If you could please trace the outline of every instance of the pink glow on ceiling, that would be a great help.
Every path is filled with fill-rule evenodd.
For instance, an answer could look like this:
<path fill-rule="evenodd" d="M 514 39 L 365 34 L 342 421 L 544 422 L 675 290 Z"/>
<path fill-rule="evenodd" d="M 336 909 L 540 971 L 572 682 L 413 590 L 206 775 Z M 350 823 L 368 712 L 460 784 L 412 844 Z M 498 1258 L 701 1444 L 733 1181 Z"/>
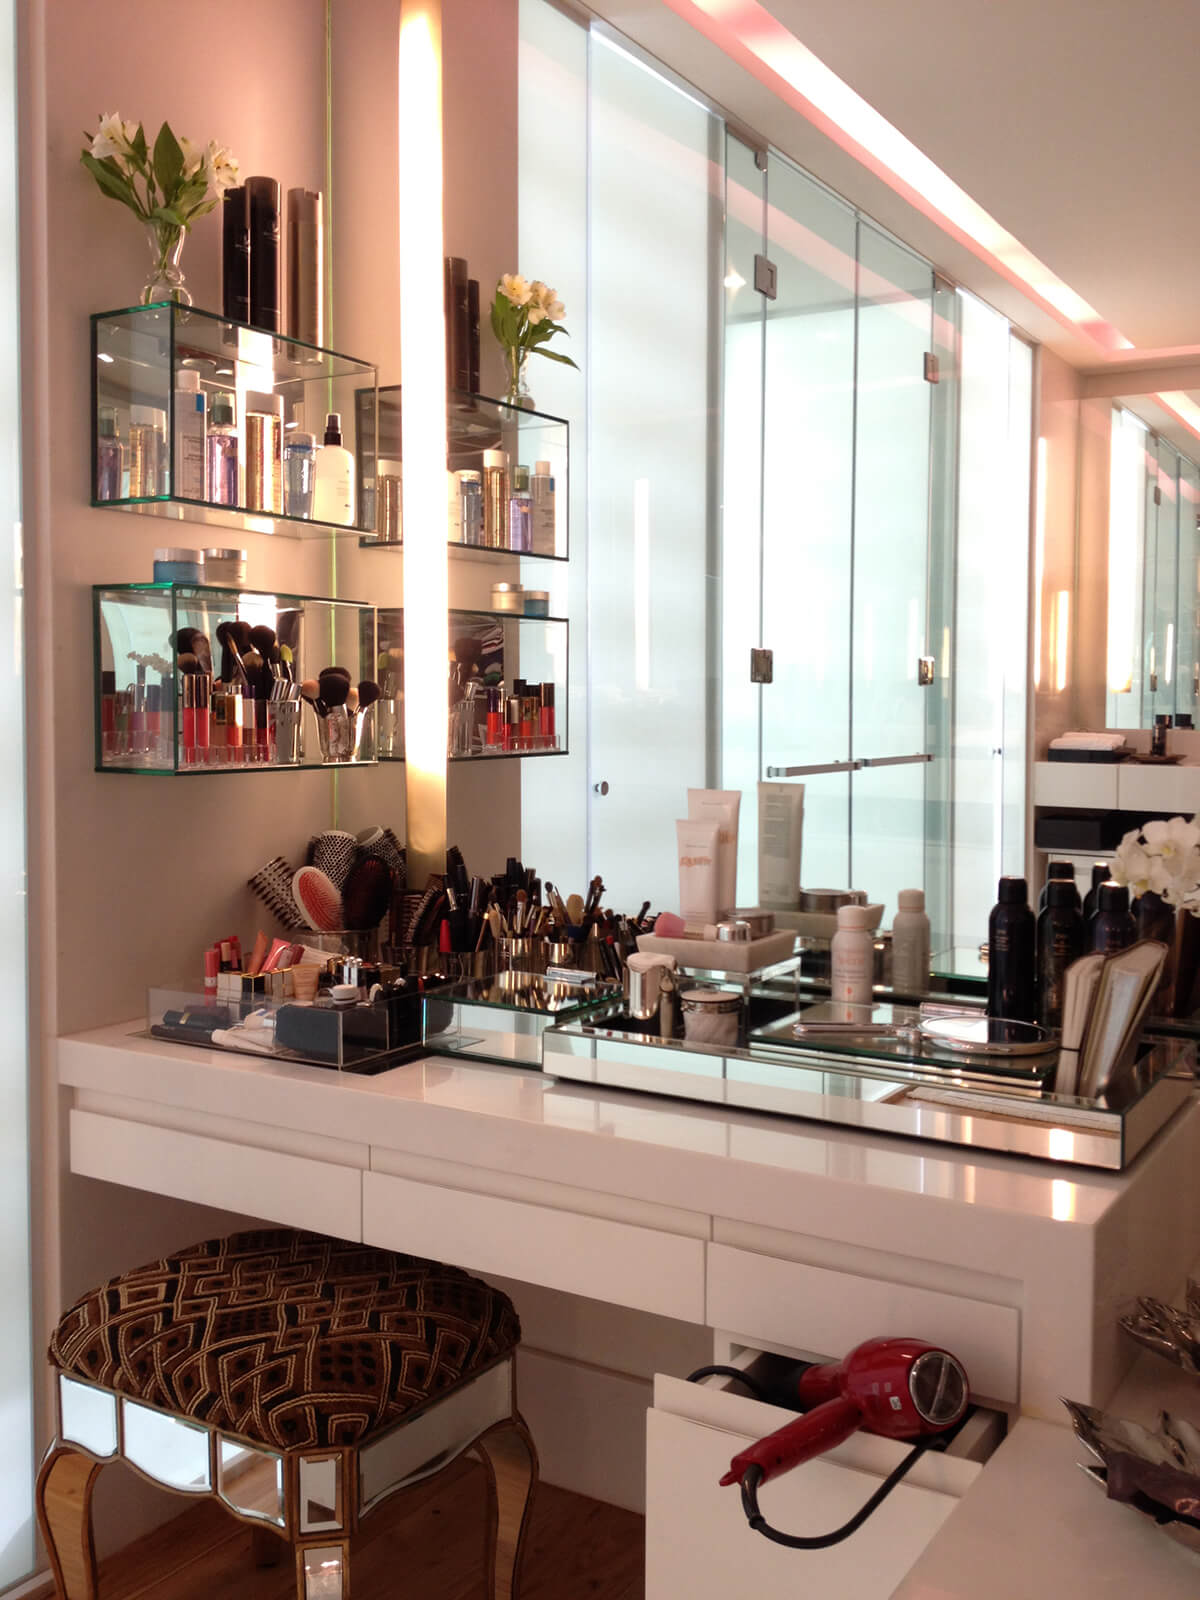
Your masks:
<path fill-rule="evenodd" d="M 1132 343 L 1004 228 L 924 154 L 824 64 L 756 0 L 664 0 L 671 9 L 793 107 L 826 136 L 944 230 L 1032 298 L 1063 325 L 1082 333 L 1107 353 L 1132 349 Z"/>
<path fill-rule="evenodd" d="M 1195 436 L 1200 440 L 1200 407 L 1185 391 L 1169 391 L 1157 393 L 1154 398 L 1160 405 Z"/>

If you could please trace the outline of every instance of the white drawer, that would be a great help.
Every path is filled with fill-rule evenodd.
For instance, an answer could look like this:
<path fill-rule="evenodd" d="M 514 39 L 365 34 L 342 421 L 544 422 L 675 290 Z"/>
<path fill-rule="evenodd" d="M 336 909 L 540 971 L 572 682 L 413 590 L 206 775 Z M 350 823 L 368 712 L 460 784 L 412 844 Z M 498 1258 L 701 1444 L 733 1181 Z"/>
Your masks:
<path fill-rule="evenodd" d="M 1163 766 L 1125 764 L 1119 770 L 1118 796 L 1120 809 L 1147 812 L 1168 812 L 1192 815 L 1200 806 L 1200 766 Z"/>
<path fill-rule="evenodd" d="M 704 1321 L 704 1241 L 608 1219 L 370 1171 L 363 1176 L 363 1238 L 368 1243 L 434 1257 L 472 1270 L 496 1274 L 695 1323 Z"/>
<path fill-rule="evenodd" d="M 816 1353 L 846 1351 L 866 1339 L 884 1333 L 916 1336 L 949 1349 L 963 1362 L 976 1394 L 1006 1405 L 1019 1400 L 1019 1313 L 1013 1308 L 900 1283 L 779 1259 L 712 1242 L 708 1247 L 706 1320 L 709 1325 L 746 1339 Z"/>
<path fill-rule="evenodd" d="M 1044 762 L 1034 763 L 1033 800 L 1036 806 L 1106 810 L 1116 809 L 1118 804 L 1118 775 L 1122 769 L 1117 763 Z"/>
<path fill-rule="evenodd" d="M 886 1600 L 969 1488 L 1002 1435 L 1001 1419 L 990 1413 L 974 1415 L 946 1454 L 931 1455 L 919 1463 L 866 1523 L 844 1543 L 822 1551 L 797 1551 L 779 1547 L 748 1527 L 736 1486 L 718 1486 L 732 1456 L 751 1442 L 792 1420 L 795 1413 L 747 1398 L 734 1381 L 721 1378 L 695 1385 L 659 1375 L 647 1426 L 646 1600 L 722 1600 L 753 1595 L 826 1597 L 830 1600 Z M 812 1536 L 834 1531 L 852 1516 L 907 1453 L 910 1446 L 858 1433 L 840 1447 L 764 1486 L 759 1505 L 768 1522 L 786 1532 Z M 737 1364 L 756 1366 L 756 1352 L 746 1351 Z"/>
<path fill-rule="evenodd" d="M 75 1173 L 355 1241 L 361 1239 L 361 1169 L 72 1108 L 70 1115 L 70 1167 Z"/>

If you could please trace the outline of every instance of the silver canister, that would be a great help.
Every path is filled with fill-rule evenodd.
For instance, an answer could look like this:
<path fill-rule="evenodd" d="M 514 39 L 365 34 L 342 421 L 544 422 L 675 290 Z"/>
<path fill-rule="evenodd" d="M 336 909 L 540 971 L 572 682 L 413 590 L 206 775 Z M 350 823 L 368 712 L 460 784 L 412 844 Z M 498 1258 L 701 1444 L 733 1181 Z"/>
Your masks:
<path fill-rule="evenodd" d="M 545 973 L 547 963 L 546 940 L 530 937 L 511 937 L 500 939 L 500 966 L 506 969 L 531 973 Z"/>
<path fill-rule="evenodd" d="M 273 684 L 267 707 L 268 748 L 270 760 L 276 765 L 294 765 L 300 760 L 300 715 L 301 705 L 298 685 L 280 680 Z"/>
<path fill-rule="evenodd" d="M 402 466 L 399 460 L 383 458 L 377 462 L 376 485 L 376 536 L 381 543 L 402 543 Z"/>
<path fill-rule="evenodd" d="M 375 704 L 377 753 L 380 760 L 397 759 L 403 752 L 402 725 L 402 702 L 399 697 L 384 696 Z"/>
<path fill-rule="evenodd" d="M 623 982 L 625 1003 L 630 1016 L 639 1021 L 646 1021 L 659 1014 L 664 992 L 673 991 L 673 975 L 676 964 L 674 957 L 655 957 L 639 954 L 631 957 L 625 969 Z"/>

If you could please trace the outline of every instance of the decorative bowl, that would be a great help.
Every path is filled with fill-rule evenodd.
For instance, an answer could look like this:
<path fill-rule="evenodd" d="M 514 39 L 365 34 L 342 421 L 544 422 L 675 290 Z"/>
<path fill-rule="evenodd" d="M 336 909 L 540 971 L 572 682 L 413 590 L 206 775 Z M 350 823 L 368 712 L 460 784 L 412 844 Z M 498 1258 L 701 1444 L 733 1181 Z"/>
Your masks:
<path fill-rule="evenodd" d="M 1138 1298 L 1137 1310 L 1120 1317 L 1120 1326 L 1137 1341 L 1192 1374 L 1200 1375 L 1200 1284 L 1193 1280 L 1188 1282 L 1185 1307 L 1180 1309 L 1149 1297 Z"/>
<path fill-rule="evenodd" d="M 1169 1536 L 1200 1556 L 1200 1428 L 1180 1417 L 1161 1412 L 1158 1429 L 1153 1432 L 1132 1421 L 1117 1418 L 1080 1403 L 1064 1400 L 1077 1436 L 1101 1464 L 1082 1466 L 1086 1474 L 1105 1490 L 1107 1497 L 1127 1504 L 1157 1522 Z"/>

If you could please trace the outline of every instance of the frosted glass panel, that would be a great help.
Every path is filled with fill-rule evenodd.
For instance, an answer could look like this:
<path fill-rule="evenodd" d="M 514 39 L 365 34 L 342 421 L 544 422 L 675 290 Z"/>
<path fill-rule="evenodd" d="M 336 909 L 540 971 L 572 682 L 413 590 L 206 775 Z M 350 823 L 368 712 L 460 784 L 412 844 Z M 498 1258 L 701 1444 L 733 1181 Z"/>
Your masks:
<path fill-rule="evenodd" d="M 778 270 L 778 298 L 768 306 L 763 454 L 763 640 L 775 653 L 774 683 L 762 691 L 764 764 L 782 766 L 843 761 L 850 757 L 850 625 L 852 581 L 855 295 L 855 217 L 853 211 L 780 157 L 768 161 L 768 251 Z M 850 887 L 849 780 L 844 774 L 806 779 L 802 879 L 806 886 Z"/>
<path fill-rule="evenodd" d="M 1179 468 L 1178 582 L 1175 711 L 1191 715 L 1195 719 L 1200 709 L 1200 541 L 1197 534 L 1197 517 L 1200 513 L 1200 468 L 1181 456 Z"/>
<path fill-rule="evenodd" d="M 924 377 L 925 354 L 931 349 L 933 276 L 929 264 L 860 221 L 856 413 L 852 669 L 852 752 L 855 760 L 910 756 L 927 750 L 926 690 L 918 683 L 918 658 L 927 653 L 926 605 L 929 528 L 930 388 Z M 885 918 L 890 922 L 899 889 L 925 887 L 925 767 L 914 765 L 865 770 L 853 776 L 851 811 L 851 872 L 855 885 L 885 904 Z"/>
<path fill-rule="evenodd" d="M 678 903 L 673 819 L 686 814 L 686 787 L 705 785 L 716 758 L 714 482 L 717 405 L 713 299 L 720 266 L 723 142 L 720 124 L 708 111 L 595 34 L 591 35 L 590 130 L 589 665 L 592 781 L 610 785 L 606 797 L 592 796 L 591 857 L 614 904 L 636 904 L 647 896 L 660 908 Z"/>
<path fill-rule="evenodd" d="M 26 1004 L 25 753 L 22 617 L 22 515 L 20 470 L 20 336 L 24 324 L 18 292 L 17 171 L 15 34 L 16 8 L 12 0 L 0 0 L 0 208 L 0 592 L 0 745 L 6 753 L 0 773 L 0 808 L 5 824 L 0 841 L 0 956 L 9 986 L 0 1045 L 0 1276 L 5 1291 L 0 1309 L 0 1345 L 4 1356 L 0 1390 L 0 1437 L 5 1441 L 0 1463 L 0 1589 L 23 1579 L 34 1567 L 31 1305 L 30 1272 L 28 1049 Z"/>
<path fill-rule="evenodd" d="M 1107 650 L 1108 694 L 1108 726 L 1115 728 L 1135 728 L 1142 724 L 1142 595 L 1152 551 L 1152 539 L 1148 547 L 1146 521 L 1147 431 L 1144 425 L 1125 409 L 1113 409 L 1109 505 Z"/>

